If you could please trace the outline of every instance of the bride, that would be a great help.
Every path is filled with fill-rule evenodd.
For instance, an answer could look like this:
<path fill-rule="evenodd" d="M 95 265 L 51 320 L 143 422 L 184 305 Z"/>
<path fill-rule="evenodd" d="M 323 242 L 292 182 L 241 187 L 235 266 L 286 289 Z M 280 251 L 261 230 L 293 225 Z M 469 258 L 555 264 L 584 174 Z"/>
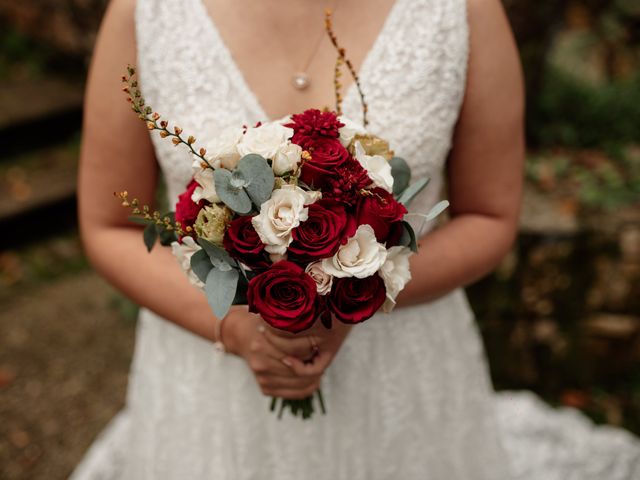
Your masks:
<path fill-rule="evenodd" d="M 636 440 L 621 430 L 593 428 L 577 411 L 554 412 L 529 394 L 493 394 L 481 342 L 462 287 L 490 272 L 511 247 L 517 229 L 524 152 L 522 79 L 516 48 L 499 0 L 336 0 L 328 4 L 313 0 L 112 0 L 101 28 L 88 81 L 79 189 L 81 230 L 87 252 L 95 267 L 111 282 L 142 306 L 126 408 L 114 419 L 73 474 L 74 479 L 474 479 L 640 479 L 640 452 Z M 442 188 L 451 203 L 450 222 L 422 236 L 420 253 L 412 258 L 413 277 L 392 315 L 379 314 L 363 325 L 314 331 L 314 336 L 282 339 L 260 329 L 261 320 L 241 306 L 234 307 L 222 324 L 214 318 L 203 294 L 191 286 L 167 248 L 146 252 L 137 229 L 130 227 L 112 192 L 127 188 L 145 203 L 152 203 L 160 174 L 165 178 L 169 203 L 173 205 L 192 174 L 189 153 L 150 135 L 122 98 L 120 75 L 127 63 L 138 64 L 143 95 L 155 109 L 201 139 L 210 138 L 226 127 L 274 119 L 311 107 L 332 106 L 334 53 L 324 34 L 322 18 L 325 7 L 334 9 L 334 27 L 359 73 L 369 106 L 370 131 L 389 139 L 394 150 L 409 161 L 416 177 L 430 175 L 433 183 L 412 203 L 412 211 L 425 212 L 436 203 Z M 287 416 L 280 421 L 268 411 L 269 397 L 304 398 L 321 385 L 329 413 L 304 422 Z M 358 120 L 361 108 L 354 84 L 346 85 L 343 108 L 348 117 Z M 310 365 L 303 364 L 315 342 L 321 354 Z M 224 343 L 226 354 L 212 348 L 215 341 Z"/>

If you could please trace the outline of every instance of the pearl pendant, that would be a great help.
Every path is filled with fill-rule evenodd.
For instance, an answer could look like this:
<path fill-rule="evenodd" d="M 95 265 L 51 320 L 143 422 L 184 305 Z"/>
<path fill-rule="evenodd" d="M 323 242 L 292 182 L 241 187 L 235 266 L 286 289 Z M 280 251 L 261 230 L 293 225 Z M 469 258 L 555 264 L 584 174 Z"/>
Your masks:
<path fill-rule="evenodd" d="M 304 72 L 295 73 L 292 77 L 292 86 L 298 90 L 305 90 L 310 84 L 310 79 L 308 75 Z"/>

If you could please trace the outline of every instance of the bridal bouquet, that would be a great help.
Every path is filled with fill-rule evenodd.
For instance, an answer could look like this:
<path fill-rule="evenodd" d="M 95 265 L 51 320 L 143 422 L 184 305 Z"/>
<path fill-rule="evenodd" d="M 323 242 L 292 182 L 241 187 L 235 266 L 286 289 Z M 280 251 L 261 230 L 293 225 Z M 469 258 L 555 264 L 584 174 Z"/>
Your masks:
<path fill-rule="evenodd" d="M 334 112 L 310 109 L 274 122 L 229 128 L 207 142 L 206 148 L 196 149 L 194 136 L 185 137 L 179 127 L 170 128 L 145 102 L 138 88 L 134 68 L 129 66 L 124 88 L 133 109 L 151 130 L 158 130 L 161 136 L 188 148 L 193 155 L 193 177 L 179 196 L 174 212 L 164 215 L 150 210 L 124 192 L 118 194 L 124 206 L 132 208 L 132 220 L 145 224 L 144 241 L 150 251 L 158 238 L 163 245 L 170 246 L 193 285 L 202 288 L 215 315 L 222 320 L 233 304 L 245 304 L 273 328 L 296 334 L 307 330 L 319 321 L 328 329 L 334 320 L 350 324 L 362 323 L 380 310 L 390 313 L 398 295 L 410 279 L 409 256 L 417 251 L 416 234 L 406 219 L 408 202 L 426 186 L 428 179 L 424 178 L 411 183 L 411 171 L 406 161 L 394 155 L 387 141 L 368 132 L 364 127 Z M 314 412 L 310 398 L 302 401 L 282 400 L 281 411 L 285 406 L 307 418 Z M 442 201 L 423 219 L 431 220 L 447 206 Z"/>

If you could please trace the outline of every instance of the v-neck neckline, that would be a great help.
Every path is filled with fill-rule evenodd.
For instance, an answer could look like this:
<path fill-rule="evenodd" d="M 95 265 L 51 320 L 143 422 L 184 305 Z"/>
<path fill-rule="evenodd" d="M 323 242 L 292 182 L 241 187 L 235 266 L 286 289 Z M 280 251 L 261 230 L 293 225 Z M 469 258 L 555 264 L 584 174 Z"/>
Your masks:
<path fill-rule="evenodd" d="M 226 64 L 228 75 L 240 90 L 243 95 L 251 105 L 252 110 L 257 114 L 259 121 L 275 121 L 276 119 L 268 115 L 261 101 L 247 81 L 245 75 L 236 61 L 231 50 L 220 34 L 214 19 L 203 0 L 195 0 L 196 4 L 201 11 L 198 16 L 202 18 L 213 39 L 217 44 L 222 59 Z M 394 0 L 383 24 L 361 63 L 358 75 L 360 79 L 366 76 L 369 69 L 386 37 L 392 29 L 392 25 L 400 11 L 401 0 Z M 357 89 L 353 78 L 343 95 L 343 106 Z"/>

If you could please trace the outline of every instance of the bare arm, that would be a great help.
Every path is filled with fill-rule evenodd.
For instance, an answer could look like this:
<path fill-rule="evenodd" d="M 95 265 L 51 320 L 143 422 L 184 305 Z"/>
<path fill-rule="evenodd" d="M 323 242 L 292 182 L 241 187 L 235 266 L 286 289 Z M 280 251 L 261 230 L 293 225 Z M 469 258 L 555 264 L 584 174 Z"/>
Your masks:
<path fill-rule="evenodd" d="M 414 304 L 434 299 L 460 286 L 466 285 L 489 273 L 508 251 L 515 237 L 521 200 L 524 148 L 523 115 L 524 107 L 522 78 L 518 54 L 504 10 L 498 0 L 469 0 L 470 54 L 466 94 L 454 138 L 454 146 L 448 163 L 448 178 L 451 221 L 422 239 L 419 254 L 412 257 L 413 279 L 399 297 L 399 305 Z"/>
<path fill-rule="evenodd" d="M 79 181 L 79 212 L 81 233 L 87 254 L 98 271 L 136 302 L 151 309 L 160 315 L 206 338 L 213 339 L 215 322 L 203 294 L 189 284 L 168 249 L 155 248 L 152 254 L 147 253 L 142 243 L 140 230 L 127 222 L 126 213 L 113 196 L 113 192 L 128 189 L 146 203 L 152 204 L 158 176 L 157 166 L 151 142 L 145 126 L 130 109 L 121 92 L 120 77 L 128 63 L 135 64 L 134 0 L 118 0 L 110 3 L 96 45 L 87 85 Z"/>

